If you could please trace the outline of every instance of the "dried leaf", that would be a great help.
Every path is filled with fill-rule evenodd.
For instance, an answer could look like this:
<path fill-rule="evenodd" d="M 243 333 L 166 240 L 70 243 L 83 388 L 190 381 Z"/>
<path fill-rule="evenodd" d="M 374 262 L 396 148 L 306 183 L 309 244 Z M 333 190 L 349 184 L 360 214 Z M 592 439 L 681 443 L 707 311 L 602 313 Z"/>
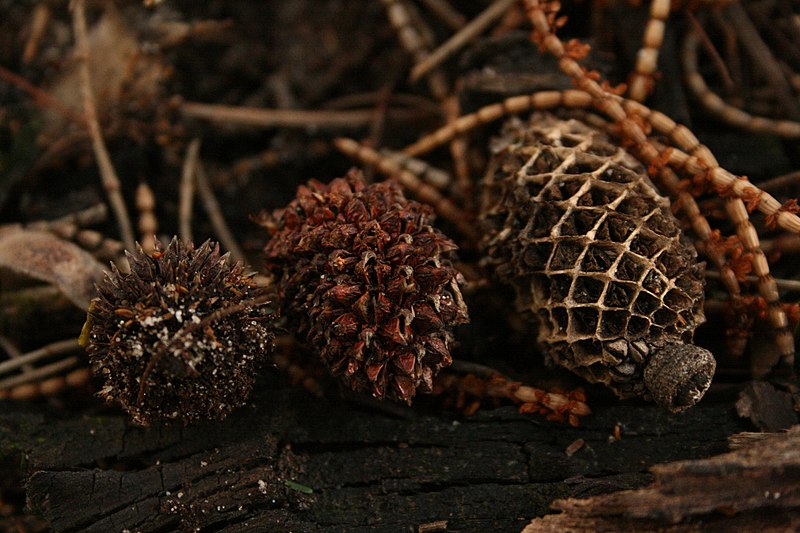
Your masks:
<path fill-rule="evenodd" d="M 112 4 L 107 4 L 104 14 L 89 30 L 89 67 L 92 74 L 92 88 L 96 98 L 98 115 L 101 122 L 105 121 L 111 111 L 119 105 L 124 94 L 127 106 L 135 105 L 137 101 L 152 102 L 157 98 L 160 85 L 166 75 L 166 68 L 157 55 L 142 53 L 133 24 L 117 11 Z M 68 109 L 79 110 L 83 108 L 78 69 L 80 61 L 66 63 L 64 70 L 47 88 L 48 94 Z M 54 139 L 63 134 L 64 128 L 68 125 L 64 115 L 54 110 L 45 110 L 43 133 L 46 138 Z"/>
<path fill-rule="evenodd" d="M 793 408 L 791 394 L 776 390 L 771 384 L 763 381 L 753 381 L 742 391 L 736 404 L 737 413 L 744 418 L 749 418 L 756 427 L 763 431 L 774 432 L 787 429 L 797 423 L 797 416 Z"/>
<path fill-rule="evenodd" d="M 65 241 L 47 232 L 27 230 L 13 227 L 0 230 L 0 266 L 21 274 L 45 281 L 56 286 L 79 308 L 86 310 L 95 292 L 95 284 L 102 279 L 104 271 L 102 265 L 89 254 L 71 242 Z"/>

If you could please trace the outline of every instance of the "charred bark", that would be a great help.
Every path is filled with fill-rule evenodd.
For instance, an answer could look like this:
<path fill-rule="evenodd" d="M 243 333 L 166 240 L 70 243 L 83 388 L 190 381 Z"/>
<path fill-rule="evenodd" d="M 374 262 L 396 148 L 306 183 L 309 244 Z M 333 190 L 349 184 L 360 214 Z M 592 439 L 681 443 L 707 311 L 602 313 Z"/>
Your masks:
<path fill-rule="evenodd" d="M 744 427 L 727 406 L 709 404 L 676 416 L 652 406 L 619 406 L 600 408 L 577 429 L 519 414 L 511 407 L 482 411 L 470 418 L 423 414 L 409 409 L 400 417 L 341 402 L 315 398 L 300 390 L 280 388 L 273 383 L 263 383 L 251 406 L 237 411 L 224 422 L 189 427 L 169 426 L 143 429 L 130 426 L 120 414 L 85 417 L 48 412 L 42 407 L 6 408 L 0 416 L 0 453 L 6 465 L 20 465 L 16 474 L 27 480 L 28 508 L 58 531 L 171 531 L 177 529 L 211 531 L 293 530 L 298 531 L 411 531 L 436 521 L 447 520 L 447 531 L 518 531 L 534 517 L 545 515 L 554 499 L 589 496 L 643 486 L 653 479 L 647 468 L 657 463 L 707 457 L 727 450 L 726 437 Z M 581 447 L 568 456 L 565 450 L 578 439 L 584 439 Z M 612 437 L 619 423 L 621 439 Z"/>
<path fill-rule="evenodd" d="M 534 520 L 523 533 L 615 530 L 684 532 L 698 530 L 700 524 L 708 531 L 797 531 L 800 525 L 800 426 L 796 426 L 787 433 L 772 435 L 744 448 L 706 459 L 676 462 L 652 467 L 656 482 L 640 490 L 629 490 L 583 499 L 570 499 L 555 502 L 553 506 L 564 513 Z"/>

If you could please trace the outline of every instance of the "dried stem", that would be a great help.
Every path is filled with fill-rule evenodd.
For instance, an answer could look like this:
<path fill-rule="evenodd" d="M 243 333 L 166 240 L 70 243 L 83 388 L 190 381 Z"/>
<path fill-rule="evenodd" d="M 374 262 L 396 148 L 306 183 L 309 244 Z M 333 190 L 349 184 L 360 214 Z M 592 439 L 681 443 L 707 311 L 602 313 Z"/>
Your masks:
<path fill-rule="evenodd" d="M 720 167 L 710 150 L 699 142 L 692 132 L 684 126 L 680 126 L 663 114 L 655 112 L 636 102 L 625 100 L 602 87 L 577 62 L 573 56 L 574 48 L 570 51 L 555 34 L 549 18 L 540 0 L 526 0 L 527 13 L 535 29 L 535 36 L 542 46 L 558 59 L 560 69 L 572 78 L 578 87 L 592 95 L 592 105 L 613 120 L 620 129 L 620 134 L 635 147 L 637 154 L 649 164 L 656 164 L 663 156 L 648 140 L 638 119 L 648 120 L 655 129 L 668 135 L 671 141 L 688 152 L 691 156 L 681 168 L 693 176 L 704 176 L 719 190 L 726 191 L 725 207 L 745 250 L 752 258 L 752 270 L 759 278 L 759 291 L 769 307 L 768 315 L 775 330 L 776 340 L 782 359 L 791 368 L 794 360 L 794 344 L 792 332 L 788 328 L 788 321 L 785 313 L 780 305 L 777 287 L 770 273 L 766 258 L 759 245 L 757 232 L 749 220 L 748 211 L 742 198 L 753 198 L 751 206 L 765 212 L 771 211 L 776 223 L 782 227 L 790 225 L 800 228 L 800 220 L 769 195 L 760 191 L 744 179 L 738 178 Z"/>
<path fill-rule="evenodd" d="M 246 257 L 237 242 L 229 228 L 222 213 L 218 202 L 210 185 L 203 164 L 198 161 L 195 172 L 197 190 L 203 205 L 216 234 L 223 246 L 231 255 L 233 259 L 243 264 L 247 263 Z"/>
<path fill-rule="evenodd" d="M 386 9 L 390 23 L 396 32 L 401 45 L 406 52 L 410 54 L 416 63 L 424 61 L 430 54 L 430 49 L 433 45 L 434 33 L 425 22 L 413 5 L 404 0 L 381 0 Z M 430 91 L 440 103 L 444 102 L 450 92 L 448 83 L 442 72 L 438 70 L 433 70 L 425 77 Z"/>
<path fill-rule="evenodd" d="M 300 110 L 256 108 L 187 102 L 179 108 L 183 116 L 187 118 L 207 120 L 217 123 L 241 126 L 252 126 L 266 128 L 305 128 L 350 130 L 368 128 L 374 120 L 374 111 L 369 109 L 351 110 Z M 387 118 L 405 121 L 414 121 L 428 115 L 412 109 L 388 109 Z"/>
<path fill-rule="evenodd" d="M 779 289 L 790 291 L 800 291 L 800 280 L 795 280 L 775 278 L 775 282 Z M 721 279 L 722 277 L 719 271 L 713 270 L 706 270 L 706 277 L 712 279 Z M 748 275 L 744 279 L 751 283 L 757 284 L 759 281 L 758 276 Z"/>
<path fill-rule="evenodd" d="M 358 108 L 372 108 L 387 95 L 381 90 L 366 92 L 347 94 L 333 98 L 324 102 L 321 107 L 327 110 L 344 110 Z M 388 104 L 391 106 L 419 109 L 433 116 L 441 112 L 441 110 L 438 104 L 427 97 L 415 94 L 401 93 L 393 93 L 388 96 Z"/>
<path fill-rule="evenodd" d="M 512 380 L 495 369 L 478 363 L 463 361 L 455 359 L 448 371 L 471 375 L 487 382 L 480 388 L 490 397 L 505 398 L 522 404 L 521 410 L 525 412 L 539 412 L 543 414 L 548 414 L 548 418 L 559 420 L 566 418 L 572 426 L 578 425 L 578 417 L 587 415 L 591 413 L 589 406 L 585 403 L 585 397 L 581 391 L 575 391 L 566 394 L 559 392 L 549 392 L 538 388 L 527 386 Z"/>
<path fill-rule="evenodd" d="M 98 121 L 94 95 L 91 84 L 91 77 L 89 69 L 89 47 L 86 24 L 85 11 L 85 0 L 73 0 L 71 6 L 73 14 L 73 28 L 75 36 L 77 56 L 79 60 L 79 78 L 82 93 L 85 119 L 92 139 L 92 145 L 100 172 L 103 185 L 117 220 L 122 241 L 128 249 L 133 250 L 135 246 L 133 229 L 121 191 L 121 186 L 107 150 Z"/>
<path fill-rule="evenodd" d="M 629 97 L 636 101 L 644 101 L 652 91 L 653 83 L 653 76 L 657 68 L 659 51 L 663 40 L 665 28 L 665 22 L 669 15 L 671 0 L 651 0 L 649 18 L 642 39 L 642 46 L 638 52 L 634 71 L 630 77 L 629 92 Z"/>
<path fill-rule="evenodd" d="M 488 366 L 479 363 L 458 359 L 454 359 L 453 362 L 448 371 L 452 371 L 464 374 L 472 374 L 485 379 L 490 379 L 495 376 L 503 376 L 503 374 L 497 370 Z"/>
<path fill-rule="evenodd" d="M 57 355 L 77 350 L 80 347 L 76 339 L 67 339 L 49 344 L 31 352 L 19 356 L 0 363 L 0 375 L 6 374 L 24 367 L 37 361 Z M 14 385 L 7 385 L 5 381 L 0 381 L 0 388 L 8 387 Z"/>
<path fill-rule="evenodd" d="M 793 171 L 758 183 L 758 187 L 763 191 L 773 193 L 777 193 L 786 189 L 800 185 L 800 170 L 796 171 Z"/>
<path fill-rule="evenodd" d="M 7 353 L 8 357 L 12 360 L 16 358 L 21 357 L 23 354 L 11 340 L 4 336 L 0 336 L 0 347 Z M 22 366 L 21 369 L 23 373 L 29 372 L 33 370 L 34 368 L 31 363 L 29 363 Z"/>
<path fill-rule="evenodd" d="M 475 128 L 511 114 L 534 110 L 545 110 L 561 107 L 582 109 L 590 106 L 592 101 L 591 95 L 584 91 L 576 90 L 566 90 L 562 91 L 542 91 L 527 95 L 516 96 L 505 99 L 501 102 L 483 107 L 476 112 L 462 116 L 420 139 L 403 149 L 404 154 L 415 157 L 433 150 L 457 136 Z"/>
<path fill-rule="evenodd" d="M 783 110 L 791 119 L 800 120 L 800 106 L 772 53 L 753 23 L 744 7 L 738 1 L 726 6 L 724 13 L 727 20 L 734 26 L 739 41 L 752 60 L 753 69 L 761 73 L 767 83 L 772 87 Z"/>
<path fill-rule="evenodd" d="M 466 204 L 469 208 L 471 205 L 473 184 L 470 175 L 468 160 L 468 144 L 465 136 L 455 136 L 450 143 L 450 148 L 451 154 L 457 186 L 457 192 L 459 196 Z M 459 119 L 460 113 L 460 106 L 458 92 L 450 96 L 443 102 L 444 112 L 448 122 Z"/>
<path fill-rule="evenodd" d="M 761 240 L 762 247 L 767 254 L 779 253 L 782 254 L 795 254 L 800 253 L 800 235 L 790 234 L 788 235 L 779 235 L 773 239 Z"/>
<path fill-rule="evenodd" d="M 517 0 L 497 0 L 485 10 L 424 59 L 416 64 L 411 72 L 411 81 L 417 81 L 438 66 L 449 57 L 487 29 L 493 22 L 501 17 Z"/>
<path fill-rule="evenodd" d="M 775 217 L 776 225 L 793 233 L 800 233 L 800 218 L 788 210 L 782 209 L 782 204 L 771 195 L 759 189 L 745 178 L 736 176 L 719 166 L 717 160 L 706 146 L 701 144 L 694 134 L 687 127 L 677 123 L 662 113 L 652 110 L 641 104 L 628 100 L 621 100 L 626 112 L 644 119 L 657 131 L 669 137 L 675 147 L 670 152 L 669 164 L 677 169 L 694 176 L 705 176 L 716 189 L 728 192 L 733 199 L 752 198 L 753 203 L 749 210 L 757 209 L 765 215 Z M 653 153 L 658 151 L 649 141 L 645 147 L 653 148 Z M 640 154 L 647 159 L 646 154 Z"/>
<path fill-rule="evenodd" d="M 440 190 L 444 190 L 453 180 L 447 172 L 431 165 L 423 160 L 411 157 L 406 155 L 401 152 L 396 152 L 382 147 L 379 154 L 393 161 L 400 167 L 416 175 L 430 185 Z"/>
<path fill-rule="evenodd" d="M 51 12 L 50 7 L 42 3 L 38 3 L 33 10 L 30 34 L 25 46 L 22 57 L 22 62 L 27 64 L 31 62 L 38 52 L 41 41 L 51 17 Z"/>
<path fill-rule="evenodd" d="M 422 3 L 435 15 L 446 24 L 455 30 L 458 30 L 466 23 L 467 19 L 459 12 L 446 0 L 422 0 Z"/>
<path fill-rule="evenodd" d="M 140 238 L 140 244 L 143 250 L 149 254 L 155 250 L 156 236 L 158 229 L 158 221 L 155 212 L 155 197 L 151 188 L 146 182 L 142 181 L 137 188 L 136 195 L 136 206 L 139 212 L 139 219 L 138 226 Z"/>
<path fill-rule="evenodd" d="M 87 384 L 91 377 L 91 372 L 89 368 L 77 368 L 63 375 L 54 375 L 51 377 L 44 377 L 40 380 L 33 382 L 25 383 L 13 386 L 13 387 L 0 390 L 0 399 L 8 398 L 14 400 L 31 400 L 43 396 L 54 396 L 63 390 L 68 387 L 77 387 Z M 55 370 L 60 371 L 59 366 Z"/>
<path fill-rule="evenodd" d="M 729 93 L 735 91 L 736 85 L 727 66 L 724 61 L 719 52 L 712 42 L 704 28 L 691 12 L 687 12 L 687 17 L 694 31 L 697 35 L 706 51 L 709 55 L 712 61 L 715 66 L 725 88 Z"/>
<path fill-rule="evenodd" d="M 46 92 L 30 83 L 24 78 L 0 65 L 0 78 L 20 89 L 30 96 L 38 106 L 55 110 L 66 117 L 71 121 L 81 126 L 86 126 L 86 119 L 79 113 L 55 99 Z"/>
<path fill-rule="evenodd" d="M 758 133 L 763 133 L 790 138 L 800 137 L 800 122 L 785 120 L 777 120 L 764 117 L 753 116 L 746 112 L 727 103 L 718 95 L 711 90 L 698 70 L 697 57 L 699 38 L 695 32 L 688 32 L 685 38 L 682 53 L 682 59 L 687 84 L 706 109 L 724 121 L 735 126 Z"/>
<path fill-rule="evenodd" d="M 380 0 L 386 10 L 389 21 L 395 31 L 403 49 L 413 57 L 415 62 L 423 61 L 429 54 L 429 48 L 432 44 L 433 34 L 427 26 L 421 23 L 421 17 L 415 16 L 416 10 L 403 0 Z"/>
<path fill-rule="evenodd" d="M 60 235 L 64 232 L 57 228 L 69 226 L 75 228 L 100 223 L 106 220 L 107 214 L 107 207 L 102 202 L 89 207 L 53 220 L 44 220 L 32 222 L 26 225 L 30 229 L 35 229 L 54 232 Z"/>
<path fill-rule="evenodd" d="M 192 211 L 194 196 L 194 186 L 196 170 L 201 142 L 199 138 L 195 138 L 191 142 L 188 147 L 182 170 L 182 174 L 179 197 L 179 234 L 181 239 L 186 243 L 192 242 L 193 238 L 191 229 Z"/>
<path fill-rule="evenodd" d="M 39 367 L 34 370 L 15 376 L 0 380 L 0 392 L 23 384 L 30 383 L 59 374 L 65 370 L 74 366 L 80 362 L 81 358 L 77 356 L 71 356 L 56 362 Z"/>

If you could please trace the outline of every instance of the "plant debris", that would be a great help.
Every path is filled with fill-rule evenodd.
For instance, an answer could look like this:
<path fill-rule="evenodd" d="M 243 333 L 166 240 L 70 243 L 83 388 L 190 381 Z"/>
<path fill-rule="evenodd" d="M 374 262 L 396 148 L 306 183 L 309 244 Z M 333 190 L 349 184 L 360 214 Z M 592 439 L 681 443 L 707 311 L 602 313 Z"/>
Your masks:
<path fill-rule="evenodd" d="M 256 377 L 256 370 L 263 365 L 272 349 L 273 331 L 264 293 L 238 263 L 232 263 L 227 255 L 220 255 L 219 246 L 208 241 L 196 249 L 174 238 L 164 250 L 158 242 L 152 256 L 140 250 L 128 254 L 131 272 L 125 275 L 114 266 L 98 286 L 99 296 L 92 300 L 86 327 L 86 347 L 93 369 L 105 382 L 98 394 L 108 402 L 118 404 L 131 415 L 134 422 L 144 425 L 160 420 L 179 420 L 187 423 L 210 419 L 221 420 L 246 401 Z"/>
<path fill-rule="evenodd" d="M 527 125 L 515 120 L 507 125 L 501 138 L 495 141 L 495 160 L 487 172 L 482 219 L 486 232 L 483 243 L 498 278 L 516 288 L 517 308 L 539 324 L 538 340 L 549 362 L 563 366 L 592 382 L 605 384 L 621 397 L 647 396 L 674 413 L 689 408 L 701 398 L 710 385 L 715 367 L 714 357 L 705 349 L 690 345 L 695 327 L 703 323 L 703 264 L 696 260 L 697 254 L 680 229 L 667 200 L 656 192 L 640 164 L 623 150 L 612 145 L 602 133 L 576 121 L 563 122 L 543 114 L 534 114 Z"/>
<path fill-rule="evenodd" d="M 452 328 L 469 320 L 459 285 L 464 279 L 452 265 L 456 244 L 431 225 L 434 218 L 430 208 L 406 199 L 397 185 L 391 182 L 366 185 L 360 172 L 352 170 L 346 177 L 335 179 L 328 185 L 315 181 L 300 187 L 296 198 L 285 208 L 259 218 L 271 237 L 265 249 L 266 267 L 276 275 L 281 309 L 299 335 L 315 347 L 326 366 L 351 389 L 369 392 L 377 398 L 395 399 L 410 403 L 416 392 L 432 392 L 434 377 L 440 369 L 451 364 Z"/>

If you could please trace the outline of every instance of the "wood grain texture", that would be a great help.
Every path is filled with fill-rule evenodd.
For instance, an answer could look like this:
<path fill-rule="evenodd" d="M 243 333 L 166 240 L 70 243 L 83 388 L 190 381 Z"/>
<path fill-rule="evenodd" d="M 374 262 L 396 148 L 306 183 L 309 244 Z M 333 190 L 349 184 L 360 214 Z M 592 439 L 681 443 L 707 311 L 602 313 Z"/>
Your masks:
<path fill-rule="evenodd" d="M 554 499 L 589 496 L 639 487 L 653 479 L 646 469 L 659 462 L 707 457 L 727 450 L 726 436 L 744 428 L 725 405 L 702 405 L 682 415 L 669 415 L 656 406 L 618 406 L 598 409 L 579 429 L 542 421 L 509 408 L 482 411 L 470 418 L 425 415 L 410 409 L 404 419 L 334 400 L 318 399 L 296 389 L 282 389 L 268 378 L 260 384 L 251 406 L 234 412 L 225 422 L 185 428 L 181 426 L 143 429 L 130 426 L 117 414 L 90 417 L 48 412 L 42 407 L 0 406 L 0 462 L 27 480 L 28 508 L 59 531 L 171 531 L 179 528 L 206 531 L 416 531 L 420 525 L 446 519 L 449 531 L 519 531 L 533 518 L 544 515 Z M 586 442 L 572 457 L 564 452 L 579 437 Z M 618 441 L 609 438 L 619 422 L 622 438 Z"/>

